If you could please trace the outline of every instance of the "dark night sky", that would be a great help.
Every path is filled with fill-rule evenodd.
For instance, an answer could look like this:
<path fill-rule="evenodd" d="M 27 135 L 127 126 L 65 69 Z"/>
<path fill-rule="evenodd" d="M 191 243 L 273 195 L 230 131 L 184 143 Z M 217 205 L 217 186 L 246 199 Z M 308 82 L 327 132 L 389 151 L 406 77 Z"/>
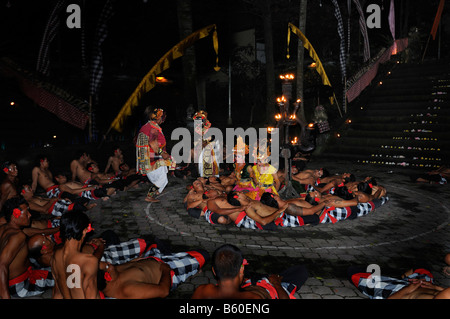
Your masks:
<path fill-rule="evenodd" d="M 105 130 L 142 78 L 158 59 L 180 40 L 178 30 L 175 0 L 164 1 L 116 0 L 114 4 L 115 13 L 108 25 L 108 36 L 102 47 L 104 59 L 104 81 L 100 91 L 97 119 L 99 128 Z M 55 1 L 0 0 L 0 55 L 10 57 L 25 67 L 34 70 L 44 28 Z M 262 26 L 260 17 L 238 0 L 228 1 L 193 0 L 193 11 L 194 31 L 213 23 L 218 24 L 220 63 L 227 65 L 228 34 L 255 26 L 257 30 L 257 38 L 262 40 Z M 81 30 L 65 28 L 65 18 L 70 14 L 63 12 L 62 27 L 51 47 L 51 68 L 52 81 L 84 99 L 88 99 L 87 78 L 81 67 Z M 72 128 L 48 112 L 30 102 L 11 81 L 0 77 L 0 109 L 3 117 L 11 115 L 11 121 L 23 121 L 16 126 L 22 134 L 28 130 L 41 133 L 47 131 L 45 138 L 54 135 L 53 130 L 79 135 L 80 130 Z M 338 36 L 331 1 L 310 1 L 308 7 L 307 30 L 306 35 L 324 62 L 338 59 Z M 276 62 L 283 64 L 285 55 L 287 23 L 292 22 L 298 26 L 298 0 L 274 1 L 273 22 Z M 417 26 L 426 38 L 432 24 L 438 1 L 406 1 L 396 0 L 396 6 L 406 2 L 410 9 L 409 27 Z M 97 20 L 105 1 L 74 0 L 67 3 L 86 4 L 81 10 L 84 21 L 88 58 Z M 389 29 L 384 18 L 382 30 L 370 30 L 371 46 L 381 45 L 389 36 Z M 145 98 L 149 103 L 153 99 L 172 99 L 175 105 L 177 93 L 169 92 L 167 88 L 154 88 Z M 200 57 L 199 70 L 209 72 L 214 65 L 213 54 Z M 180 66 L 182 61 L 177 61 L 167 73 L 175 79 L 181 80 Z M 352 45 L 358 41 L 357 15 L 353 13 Z M 390 0 L 373 0 L 365 3 L 377 3 L 384 6 L 383 15 L 387 14 Z M 212 52 L 211 40 L 206 40 L 198 47 Z M 9 103 L 13 98 L 17 103 L 18 110 L 12 115 Z M 5 133 L 4 120 L 0 120 L 2 136 L 11 135 L 11 129 Z M 448 26 L 448 4 L 444 11 L 444 28 Z M 346 7 L 341 5 L 342 15 L 346 14 Z M 401 33 L 401 25 L 396 25 L 397 33 Z M 399 15 L 400 9 L 395 11 Z"/>

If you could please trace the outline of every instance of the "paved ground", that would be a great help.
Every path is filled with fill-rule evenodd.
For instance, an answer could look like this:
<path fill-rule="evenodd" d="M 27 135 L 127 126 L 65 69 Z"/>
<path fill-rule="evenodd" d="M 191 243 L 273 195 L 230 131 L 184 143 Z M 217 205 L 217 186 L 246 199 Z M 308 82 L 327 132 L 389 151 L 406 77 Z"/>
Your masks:
<path fill-rule="evenodd" d="M 399 275 L 408 268 L 423 265 L 432 271 L 438 284 L 446 287 L 450 286 L 450 280 L 441 273 L 444 255 L 450 252 L 449 236 L 450 194 L 448 185 L 421 185 L 410 182 L 409 174 L 416 171 L 399 168 L 349 164 L 344 162 L 326 163 L 309 162 L 307 168 L 326 167 L 331 173 L 352 172 L 359 178 L 372 175 L 388 190 L 389 202 L 366 216 L 336 223 L 270 231 L 258 231 L 228 226 L 210 225 L 203 219 L 197 220 L 188 216 L 182 204 L 188 182 L 171 176 L 167 188 L 160 196 L 161 202 L 150 204 L 144 201 L 147 190 L 146 185 L 124 192 L 119 192 L 108 201 L 98 201 L 98 206 L 88 212 L 97 234 L 109 229 L 114 230 L 123 241 L 145 234 L 152 234 L 171 246 L 172 251 L 178 251 L 201 247 L 211 252 L 224 243 L 233 243 L 241 248 L 250 264 L 251 272 L 270 273 L 280 271 L 294 264 L 306 264 L 310 277 L 296 296 L 301 299 L 367 299 L 352 286 L 346 278 L 347 266 L 377 264 L 381 267 L 382 274 Z M 189 298 L 197 285 L 214 281 L 209 262 L 202 271 L 181 285 L 168 298 Z M 49 292 L 39 298 L 49 298 Z"/>

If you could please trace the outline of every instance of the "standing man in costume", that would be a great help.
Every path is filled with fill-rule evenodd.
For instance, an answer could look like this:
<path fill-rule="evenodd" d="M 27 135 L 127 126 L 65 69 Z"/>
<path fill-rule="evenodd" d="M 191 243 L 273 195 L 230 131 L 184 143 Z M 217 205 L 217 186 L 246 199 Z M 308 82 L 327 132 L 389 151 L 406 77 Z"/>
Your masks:
<path fill-rule="evenodd" d="M 160 126 L 165 120 L 166 114 L 164 110 L 159 108 L 153 108 L 150 106 L 146 108 L 145 113 L 149 120 L 146 124 L 142 126 L 137 136 L 136 145 L 137 170 L 139 174 L 147 175 L 150 182 L 154 184 L 149 190 L 145 200 L 148 202 L 159 202 L 155 197 L 161 193 L 168 184 L 168 180 L 167 176 L 168 170 L 168 165 L 170 170 L 174 170 L 176 165 L 172 157 L 166 152 L 166 140 L 164 135 Z"/>
<path fill-rule="evenodd" d="M 201 136 L 200 142 L 195 137 L 194 142 L 194 150 L 200 150 L 200 153 L 197 158 L 198 152 L 194 152 L 198 165 L 199 172 L 199 176 L 208 178 L 212 176 L 219 177 L 219 164 L 220 144 L 218 140 L 213 141 L 211 137 L 204 139 L 204 136 L 207 132 L 211 126 L 210 122 L 207 118 L 207 113 L 203 110 L 202 110 L 195 113 L 193 117 L 194 123 L 194 127 L 195 133 Z M 201 125 L 196 121 L 201 121 Z M 197 144 L 202 143 L 201 147 Z"/>

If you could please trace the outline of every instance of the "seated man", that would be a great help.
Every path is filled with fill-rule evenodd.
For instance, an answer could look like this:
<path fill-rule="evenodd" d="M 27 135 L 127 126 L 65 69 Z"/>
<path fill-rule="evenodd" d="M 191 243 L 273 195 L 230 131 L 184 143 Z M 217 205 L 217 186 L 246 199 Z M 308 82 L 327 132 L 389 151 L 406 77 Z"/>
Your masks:
<path fill-rule="evenodd" d="M 15 197 L 6 201 L 3 209 L 7 223 L 0 226 L 0 297 L 4 299 L 8 299 L 12 296 L 21 297 L 35 296 L 41 294 L 48 288 L 54 286 L 54 282 L 50 272 L 46 270 L 38 269 L 33 269 L 28 257 L 28 247 L 26 243 L 27 236 L 22 229 L 30 225 L 31 214 L 29 212 L 28 204 L 22 197 Z"/>
<path fill-rule="evenodd" d="M 55 279 L 55 285 L 52 298 L 57 299 L 100 299 L 101 296 L 97 288 L 97 273 L 99 265 L 99 261 L 103 253 L 104 247 L 100 242 L 99 248 L 95 251 L 95 255 L 83 253 L 81 250 L 87 233 L 91 231 L 92 229 L 88 216 L 82 212 L 68 212 L 61 217 L 60 226 L 60 234 L 63 244 L 55 249 L 51 261 L 50 261 L 52 273 Z M 78 284 L 69 285 L 70 280 L 69 275 L 70 277 L 75 270 L 80 275 L 77 279 Z"/>
<path fill-rule="evenodd" d="M 291 267 L 278 275 L 274 274 L 266 276 L 259 276 L 249 279 L 245 279 L 245 267 L 249 264 L 243 257 L 239 248 L 233 245 L 225 244 L 215 250 L 212 257 L 212 271 L 217 280 L 217 285 L 211 284 L 204 284 L 197 287 L 192 295 L 192 299 L 285 299 L 294 298 L 294 293 L 300 289 L 302 285 L 306 282 L 308 275 L 306 268 L 300 265 Z"/>
<path fill-rule="evenodd" d="M 122 150 L 120 147 L 114 147 L 113 150 L 113 155 L 111 155 L 108 159 L 104 172 L 105 174 L 109 173 L 110 169 L 112 169 L 112 171 L 115 176 L 120 176 L 121 174 L 120 164 L 124 163 L 124 158 Z"/>
<path fill-rule="evenodd" d="M 73 195 L 78 196 L 84 191 L 90 191 L 99 187 L 97 186 L 86 186 L 78 182 L 68 182 L 66 176 L 61 173 L 57 173 L 54 177 L 49 168 L 49 160 L 44 156 L 38 156 L 39 166 L 34 167 L 32 171 L 32 188 L 35 193 L 38 185 L 42 187 L 46 192 L 47 197 L 52 198 L 56 197 L 63 198 L 67 197 L 73 199 Z M 58 183 L 57 185 L 53 179 L 55 179 Z"/>
<path fill-rule="evenodd" d="M 87 170 L 86 165 L 91 161 L 90 156 L 90 155 L 83 151 L 78 151 L 75 156 L 75 158 L 71 161 L 70 165 L 70 169 L 72 174 L 72 178 L 71 181 L 76 181 L 78 178 L 78 181 L 84 184 L 85 184 L 86 181 L 90 179 L 90 172 Z"/>
<path fill-rule="evenodd" d="M 101 262 L 98 279 L 99 289 L 103 292 L 106 297 L 121 299 L 139 299 L 164 298 L 180 284 L 198 272 L 209 258 L 208 252 L 204 250 L 198 250 L 168 254 L 162 254 L 157 247 L 150 249 L 150 252 L 143 258 L 138 258 L 123 264 L 117 265 Z"/>
<path fill-rule="evenodd" d="M 19 194 L 18 187 L 18 169 L 16 164 L 8 161 L 2 164 L 2 170 L 5 176 L 1 182 L 0 187 L 0 212 L 4 203 L 9 199 L 15 197 Z M 0 220 L 0 224 L 7 222 L 3 218 Z"/>

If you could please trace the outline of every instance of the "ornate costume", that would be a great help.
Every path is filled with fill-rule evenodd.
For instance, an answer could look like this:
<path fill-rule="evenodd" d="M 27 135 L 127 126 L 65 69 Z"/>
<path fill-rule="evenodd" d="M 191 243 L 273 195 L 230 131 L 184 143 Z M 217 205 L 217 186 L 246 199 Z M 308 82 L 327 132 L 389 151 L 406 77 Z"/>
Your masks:
<path fill-rule="evenodd" d="M 219 156 L 221 148 L 218 140 L 214 141 L 216 142 L 211 141 L 211 138 L 203 139 L 203 137 L 211 126 L 211 124 L 207 118 L 207 113 L 202 110 L 195 113 L 193 117 L 193 121 L 202 121 L 201 126 L 194 123 L 194 128 L 196 133 L 202 136 L 201 143 L 201 151 L 199 155 L 198 160 L 199 175 L 202 177 L 209 177 L 214 176 L 219 177 Z M 199 141 L 195 140 L 194 145 L 194 149 L 200 149 Z"/>

